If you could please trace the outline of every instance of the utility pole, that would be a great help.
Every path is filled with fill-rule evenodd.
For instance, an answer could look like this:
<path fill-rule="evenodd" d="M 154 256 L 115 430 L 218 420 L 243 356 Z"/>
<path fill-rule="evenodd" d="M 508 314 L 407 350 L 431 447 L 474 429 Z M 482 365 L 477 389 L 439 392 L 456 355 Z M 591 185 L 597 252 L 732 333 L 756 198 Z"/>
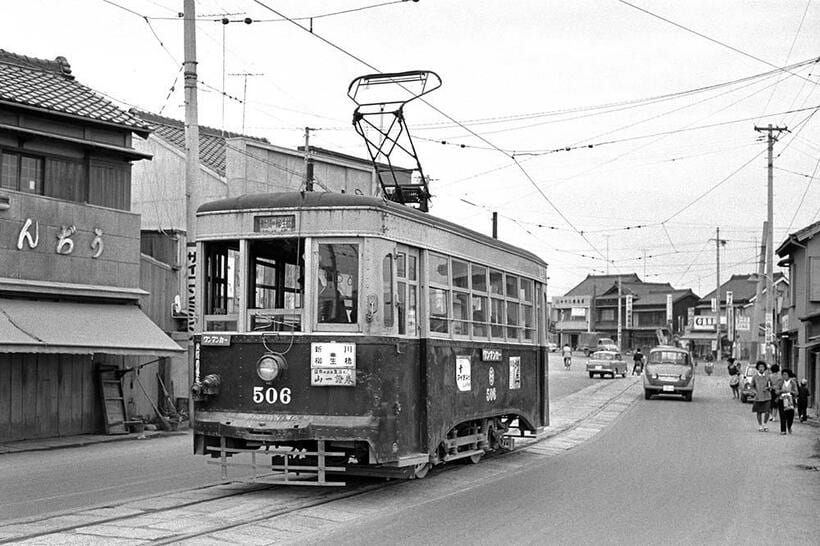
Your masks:
<path fill-rule="evenodd" d="M 498 213 L 496 212 L 492 212 L 492 238 L 497 240 L 498 236 Z"/>
<path fill-rule="evenodd" d="M 761 301 L 762 299 L 766 262 L 766 239 L 768 231 L 768 223 L 764 221 L 761 242 L 759 249 L 759 254 L 757 278 L 756 287 L 755 302 L 753 310 L 754 314 L 752 318 L 753 323 L 752 338 L 754 341 L 754 358 L 757 360 L 761 359 L 760 342 L 759 344 L 760 334 L 760 326 L 762 322 L 762 311 L 763 305 Z M 763 355 L 765 357 L 765 350 Z"/>
<path fill-rule="evenodd" d="M 774 361 L 772 352 L 773 338 L 773 261 L 774 257 L 773 242 L 773 147 L 780 132 L 786 131 L 787 127 L 774 127 L 770 124 L 764 128 L 754 126 L 755 131 L 767 133 L 768 160 L 767 201 L 767 214 L 768 230 L 766 236 L 766 297 L 765 320 L 766 334 L 765 338 L 766 356 L 766 362 L 771 365 Z"/>
<path fill-rule="evenodd" d="M 622 284 L 620 274 L 618 277 L 618 289 L 617 312 L 617 345 L 620 351 L 622 341 L 622 310 L 621 306 L 622 294 Z"/>
<path fill-rule="evenodd" d="M 304 161 L 305 165 L 305 190 L 309 193 L 314 191 L 313 183 L 314 179 L 314 166 L 312 157 L 310 151 L 309 141 L 310 133 L 313 129 L 309 127 L 305 127 Z"/>
<path fill-rule="evenodd" d="M 610 264 L 609 255 L 609 240 L 612 235 L 603 235 L 606 239 L 606 275 L 609 275 L 609 262 Z"/>
<path fill-rule="evenodd" d="M 229 76 L 242 76 L 244 79 L 243 89 L 242 110 L 242 133 L 246 132 L 245 131 L 245 119 L 247 99 L 247 85 L 248 77 L 259 76 L 263 76 L 263 73 L 253 73 L 243 72 L 241 73 L 230 73 Z M 224 84 L 223 87 L 224 90 Z"/>
<path fill-rule="evenodd" d="M 721 302 L 720 285 L 720 247 L 726 244 L 726 241 L 720 239 L 719 231 L 719 227 L 717 227 L 715 240 L 716 246 L 716 280 L 715 303 L 715 327 L 716 331 L 715 336 L 715 356 L 714 360 L 717 364 L 720 358 L 720 351 L 721 347 L 720 338 L 721 329 L 720 320 Z"/>
<path fill-rule="evenodd" d="M 198 275 L 196 249 L 193 241 L 193 224 L 191 200 L 192 194 L 198 183 L 199 169 L 199 140 L 197 94 L 197 75 L 195 17 L 195 0 L 184 0 L 183 6 L 184 14 L 184 61 L 183 65 L 184 81 L 185 116 L 185 222 L 186 238 L 187 290 L 191 290 L 192 279 Z M 189 297 L 187 310 L 188 316 L 188 333 L 193 334 L 196 329 L 197 311 L 196 297 Z M 194 373 L 194 363 L 193 338 L 189 336 L 188 346 L 189 376 L 191 381 L 199 380 Z M 193 397 L 189 397 L 189 414 L 192 418 L 194 414 Z"/>
<path fill-rule="evenodd" d="M 642 249 L 643 259 L 643 273 L 644 281 L 646 278 L 646 249 Z"/>

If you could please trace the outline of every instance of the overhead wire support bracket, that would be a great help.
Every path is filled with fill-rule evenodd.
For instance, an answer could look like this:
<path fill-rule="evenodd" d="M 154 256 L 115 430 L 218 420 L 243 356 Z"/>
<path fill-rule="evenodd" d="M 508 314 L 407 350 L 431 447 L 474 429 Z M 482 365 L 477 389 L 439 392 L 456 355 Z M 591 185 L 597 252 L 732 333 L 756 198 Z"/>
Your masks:
<path fill-rule="evenodd" d="M 406 123 L 403 110 L 406 104 L 433 91 L 441 86 L 441 79 L 435 72 L 424 70 L 365 75 L 354 79 L 349 85 L 348 95 L 357 105 L 353 118 L 353 124 L 356 131 L 364 140 L 384 197 L 395 202 L 415 207 L 424 212 L 429 210 L 430 195 L 428 181 L 423 172 L 419 158 Z M 402 161 L 413 162 L 410 168 L 397 165 Z M 413 174 L 415 170 L 418 174 L 414 181 Z"/>

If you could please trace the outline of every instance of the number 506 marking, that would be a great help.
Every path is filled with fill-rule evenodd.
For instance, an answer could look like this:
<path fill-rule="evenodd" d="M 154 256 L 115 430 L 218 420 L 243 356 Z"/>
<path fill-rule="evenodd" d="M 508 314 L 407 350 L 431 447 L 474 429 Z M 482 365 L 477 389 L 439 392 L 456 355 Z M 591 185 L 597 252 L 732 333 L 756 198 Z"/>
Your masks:
<path fill-rule="evenodd" d="M 253 388 L 253 401 L 258 404 L 265 402 L 269 404 L 274 404 L 278 401 L 285 405 L 289 404 L 291 401 L 291 388 L 285 387 L 278 391 L 276 388 L 272 387 L 265 388 L 265 387 L 258 386 Z"/>

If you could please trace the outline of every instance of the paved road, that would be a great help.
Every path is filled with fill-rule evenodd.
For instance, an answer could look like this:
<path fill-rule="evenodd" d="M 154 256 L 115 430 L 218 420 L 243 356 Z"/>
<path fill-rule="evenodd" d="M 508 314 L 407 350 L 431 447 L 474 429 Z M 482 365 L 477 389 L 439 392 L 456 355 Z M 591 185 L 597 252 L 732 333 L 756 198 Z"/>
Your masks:
<path fill-rule="evenodd" d="M 737 544 L 815 544 L 820 531 L 816 508 L 820 502 L 820 472 L 816 471 L 820 451 L 818 429 L 797 424 L 793 436 L 758 432 L 749 406 L 731 400 L 723 377 L 701 377 L 692 404 L 673 398 L 647 400 L 640 399 L 609 428 L 569 451 L 521 466 L 517 471 L 498 474 L 456 491 L 437 493 L 431 486 L 428 497 L 416 482 L 395 493 L 407 499 L 386 510 L 334 526 L 332 531 L 303 537 L 304 542 L 347 544 L 475 542 L 483 544 Z M 463 472 L 481 472 L 480 466 Z"/>
<path fill-rule="evenodd" d="M 134 498 L 207 485 L 219 481 L 218 468 L 206 463 L 203 457 L 191 455 L 191 438 L 189 432 L 148 440 L 108 443 L 74 448 L 21 453 L 0 454 L 0 522 L 43 515 L 61 511 L 69 511 L 105 503 L 115 503 Z M 559 354 L 550 354 L 550 391 L 553 402 L 586 387 L 599 380 L 589 380 L 583 369 L 583 357 L 578 358 L 570 371 L 564 370 Z M 235 470 L 231 477 L 239 477 Z"/>

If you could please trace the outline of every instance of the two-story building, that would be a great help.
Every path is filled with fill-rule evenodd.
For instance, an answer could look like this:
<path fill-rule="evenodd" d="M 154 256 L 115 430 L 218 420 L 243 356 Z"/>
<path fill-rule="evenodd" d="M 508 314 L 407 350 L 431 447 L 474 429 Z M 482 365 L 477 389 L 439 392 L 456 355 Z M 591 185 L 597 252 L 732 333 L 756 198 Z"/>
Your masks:
<path fill-rule="evenodd" d="M 819 398 L 817 394 L 820 383 L 818 372 L 820 365 L 820 235 L 820 222 L 816 222 L 790 235 L 776 250 L 777 254 L 781 259 L 779 265 L 789 267 L 789 291 L 781 313 L 781 347 L 785 363 L 793 368 L 799 379 L 806 378 L 813 396 L 809 403 L 816 415 L 820 410 Z M 785 325 L 782 321 L 787 316 Z"/>
<path fill-rule="evenodd" d="M 140 302 L 148 293 L 140 288 L 140 216 L 131 211 L 131 165 L 151 157 L 135 149 L 132 138 L 146 138 L 150 131 L 145 124 L 76 80 L 65 57 L 51 60 L 36 59 L 0 50 L 0 441 L 100 432 L 104 429 L 104 407 L 96 371 L 99 365 L 111 365 L 120 369 L 179 354 L 182 350 L 141 311 Z M 122 400 L 138 413 L 143 393 L 125 388 Z"/>

